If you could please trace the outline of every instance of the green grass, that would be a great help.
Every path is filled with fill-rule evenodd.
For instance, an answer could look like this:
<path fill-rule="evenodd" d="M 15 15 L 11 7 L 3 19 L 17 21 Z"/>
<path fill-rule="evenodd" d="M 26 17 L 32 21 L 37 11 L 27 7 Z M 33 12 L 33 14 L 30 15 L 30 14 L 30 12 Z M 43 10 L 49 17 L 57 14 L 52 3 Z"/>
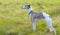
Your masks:
<path fill-rule="evenodd" d="M 24 4 L 28 3 L 32 6 L 35 11 L 40 12 L 42 11 L 43 13 L 43 11 L 47 13 L 52 17 L 53 21 L 53 25 L 57 32 L 57 35 L 60 35 L 60 22 L 59 24 L 60 18 L 60 0 L 0 0 L 0 35 L 6 35 L 4 34 L 9 35 L 43 35 L 47 34 L 47 35 L 50 33 L 46 33 L 46 32 L 48 29 L 46 25 L 46 22 L 43 20 L 37 22 L 36 25 L 37 29 L 34 33 L 32 30 L 32 26 L 29 18 L 28 13 L 26 10 L 21 9 L 21 8 Z M 53 33 L 52 33 L 49 35 L 53 35 Z"/>

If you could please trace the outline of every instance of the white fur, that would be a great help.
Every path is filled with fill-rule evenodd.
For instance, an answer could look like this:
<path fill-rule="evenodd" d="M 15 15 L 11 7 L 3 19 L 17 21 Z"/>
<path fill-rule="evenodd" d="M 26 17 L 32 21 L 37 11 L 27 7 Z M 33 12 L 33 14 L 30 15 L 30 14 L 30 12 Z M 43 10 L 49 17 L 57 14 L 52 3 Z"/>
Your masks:
<path fill-rule="evenodd" d="M 28 13 L 29 13 L 33 10 L 32 7 L 28 9 Z M 29 16 L 31 20 L 31 13 Z"/>
<path fill-rule="evenodd" d="M 48 27 L 51 33 L 53 30 L 54 34 L 55 35 L 56 35 L 56 31 L 53 27 L 52 24 L 52 20 L 49 16 L 49 15 L 43 12 L 43 16 L 44 16 Z"/>
<path fill-rule="evenodd" d="M 28 10 L 28 13 L 31 13 L 29 12 L 33 10 L 31 6 Z"/>
<path fill-rule="evenodd" d="M 35 23 L 32 23 L 33 32 L 34 31 L 36 30 L 36 26 Z"/>

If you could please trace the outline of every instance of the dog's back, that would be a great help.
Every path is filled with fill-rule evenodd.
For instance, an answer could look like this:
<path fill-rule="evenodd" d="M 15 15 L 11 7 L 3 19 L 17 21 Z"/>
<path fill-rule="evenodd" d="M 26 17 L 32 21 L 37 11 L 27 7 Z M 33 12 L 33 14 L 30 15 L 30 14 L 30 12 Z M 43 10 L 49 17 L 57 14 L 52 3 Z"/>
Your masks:
<path fill-rule="evenodd" d="M 39 19 L 44 18 L 43 13 L 41 12 L 33 12 L 32 15 L 34 18 L 38 18 Z"/>

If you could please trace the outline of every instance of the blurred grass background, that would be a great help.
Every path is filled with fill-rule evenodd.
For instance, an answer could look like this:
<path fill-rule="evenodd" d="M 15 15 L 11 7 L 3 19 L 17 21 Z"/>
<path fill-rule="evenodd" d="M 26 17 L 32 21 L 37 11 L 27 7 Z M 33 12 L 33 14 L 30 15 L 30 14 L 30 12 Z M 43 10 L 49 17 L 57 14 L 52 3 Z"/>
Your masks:
<path fill-rule="evenodd" d="M 49 34 L 50 33 L 46 33 L 46 32 L 48 29 L 46 25 L 46 24 L 45 20 L 41 20 L 36 23 L 37 30 L 34 32 L 32 31 L 32 27 L 28 14 L 27 10 L 24 10 L 20 8 L 25 4 L 28 3 L 32 6 L 35 11 L 40 12 L 42 11 L 47 13 L 52 17 L 53 21 L 53 25 L 57 32 L 57 35 L 60 35 L 60 22 L 59 24 L 60 20 L 60 0 L 0 0 L 0 35 L 53 35 L 53 33 Z"/>

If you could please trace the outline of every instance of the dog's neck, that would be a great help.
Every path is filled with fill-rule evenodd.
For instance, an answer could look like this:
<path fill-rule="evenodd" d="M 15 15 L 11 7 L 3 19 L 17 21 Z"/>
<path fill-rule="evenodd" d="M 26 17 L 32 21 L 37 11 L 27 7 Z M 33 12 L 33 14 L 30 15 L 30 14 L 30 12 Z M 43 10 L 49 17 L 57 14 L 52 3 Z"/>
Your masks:
<path fill-rule="evenodd" d="M 31 6 L 28 10 L 28 12 L 30 15 L 33 11 L 32 7 Z"/>

